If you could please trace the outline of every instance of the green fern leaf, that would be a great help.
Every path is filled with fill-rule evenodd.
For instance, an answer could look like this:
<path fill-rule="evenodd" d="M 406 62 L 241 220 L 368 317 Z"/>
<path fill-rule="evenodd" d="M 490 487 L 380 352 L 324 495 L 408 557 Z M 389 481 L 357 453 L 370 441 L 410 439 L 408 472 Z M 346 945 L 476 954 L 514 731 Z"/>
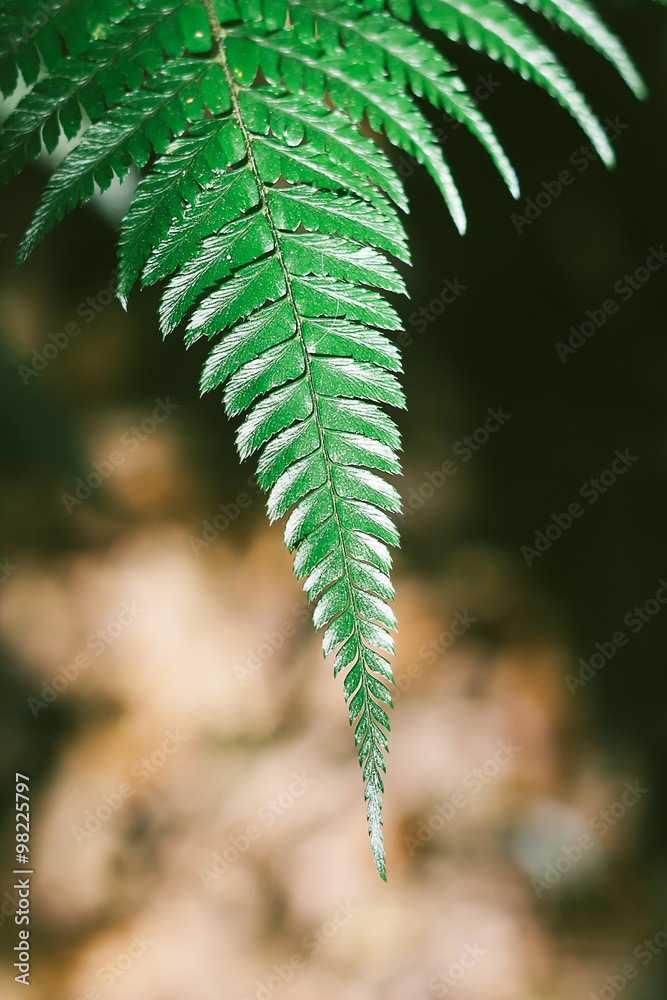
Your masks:
<path fill-rule="evenodd" d="M 328 157 L 328 148 L 339 159 L 340 116 L 332 111 L 318 114 L 316 132 L 307 132 L 313 108 L 308 98 L 278 98 L 274 92 L 250 91 L 232 82 L 232 115 L 244 141 L 243 168 L 255 184 L 257 209 L 246 210 L 205 237 L 167 285 L 161 309 L 162 329 L 170 330 L 194 307 L 186 337 L 189 343 L 227 331 L 208 357 L 202 377 L 203 391 L 224 387 L 224 405 L 230 418 L 247 412 L 236 439 L 242 458 L 260 450 L 258 480 L 268 492 L 268 511 L 271 521 L 289 514 L 285 542 L 296 551 L 295 566 L 310 598 L 317 601 L 316 622 L 325 629 L 323 647 L 328 653 L 344 643 L 346 662 L 336 661 L 336 672 L 346 669 L 344 687 L 351 711 L 367 791 L 369 831 L 378 870 L 385 876 L 380 807 L 388 718 L 381 704 L 390 705 L 390 694 L 378 676 L 390 679 L 389 666 L 376 650 L 392 651 L 388 630 L 396 621 L 386 602 L 394 596 L 386 572 L 390 564 L 385 539 L 395 544 L 398 538 L 385 513 L 400 510 L 398 494 L 376 472 L 398 472 L 397 434 L 377 404 L 405 405 L 395 373 L 401 369 L 398 351 L 378 328 L 400 329 L 399 317 L 374 288 L 404 292 L 403 281 L 386 259 L 365 242 L 371 238 L 404 251 L 404 238 L 395 214 L 376 203 L 382 196 Z M 268 112 L 300 123 L 291 133 L 300 145 L 283 147 L 265 132 Z M 177 141 L 157 163 L 161 177 L 179 173 L 180 151 Z M 185 213 L 174 221 L 166 242 L 173 243 L 181 226 L 190 240 L 191 227 Z M 333 193 L 350 182 L 369 197 L 365 200 Z M 158 241 L 151 260 L 160 260 L 164 246 Z M 368 155 L 368 172 L 376 169 L 376 155 Z M 329 191 L 315 189 L 312 182 L 329 184 Z M 137 197 L 137 219 L 142 210 L 141 189 Z M 281 177 L 291 184 L 274 186 Z"/>
<path fill-rule="evenodd" d="M 90 43 L 91 36 L 98 37 L 105 32 L 112 21 L 123 17 L 129 9 L 126 0 L 112 0 L 103 7 L 83 0 L 13 0 L 3 6 L 0 37 L 0 92 L 8 98 L 16 91 L 20 78 L 28 88 L 36 82 L 43 68 L 52 73 L 64 64 L 68 54 L 74 57 Z"/>
<path fill-rule="evenodd" d="M 332 161 L 362 175 L 379 188 L 387 193 L 398 206 L 407 212 L 408 206 L 402 184 L 385 155 L 355 129 L 347 116 L 329 111 L 314 101 L 307 109 L 301 97 L 298 106 L 284 97 L 279 100 L 269 91 L 256 89 L 247 98 L 255 102 L 254 115 L 261 114 L 261 106 L 266 109 L 267 123 L 274 135 L 284 139 L 290 145 L 299 145 L 304 138 L 315 147 L 326 152 Z M 375 199 L 377 205 L 385 207 L 384 199 Z"/>
<path fill-rule="evenodd" d="M 224 94 L 224 82 L 219 78 L 219 67 L 215 64 L 193 60 L 175 59 L 150 81 L 150 88 L 128 97 L 123 105 L 113 109 L 105 118 L 90 127 L 79 144 L 65 159 L 51 177 L 39 208 L 18 251 L 17 264 L 21 263 L 54 225 L 70 210 L 91 197 L 97 184 L 102 191 L 107 189 L 115 176 L 122 180 L 127 174 L 133 161 L 139 167 L 146 165 L 152 150 L 163 153 L 173 136 L 183 132 L 189 123 L 204 114 L 204 103 L 200 88 L 205 82 Z"/>
<path fill-rule="evenodd" d="M 156 243 L 142 273 L 142 286 L 150 285 L 172 274 L 184 260 L 192 258 L 204 238 L 218 231 L 225 224 L 257 205 L 258 195 L 254 183 L 246 170 L 236 169 L 221 174 L 215 173 L 212 181 L 195 194 L 184 210 L 182 216 L 173 221 L 166 235 Z M 137 197 L 141 197 L 143 184 L 140 184 Z M 126 226 L 133 225 L 133 220 L 129 216 Z"/>
<path fill-rule="evenodd" d="M 74 139 L 86 118 L 92 123 L 99 120 L 110 108 L 123 103 L 127 93 L 138 90 L 144 82 L 145 74 L 153 75 L 162 70 L 165 56 L 181 56 L 185 50 L 186 40 L 179 19 L 183 10 L 165 10 L 164 3 L 148 2 L 144 8 L 132 13 L 119 23 L 108 26 L 104 37 L 98 38 L 92 46 L 81 49 L 76 58 L 71 56 L 59 72 L 39 82 L 9 117 L 0 134 L 0 181 L 6 181 L 12 173 L 19 173 L 27 162 L 33 162 L 39 154 L 43 143 L 50 153 L 56 147 L 62 129 L 68 139 Z"/>
<path fill-rule="evenodd" d="M 293 185 L 289 187 L 273 188 L 268 191 L 268 196 L 274 216 L 280 228 L 296 230 L 300 225 L 310 230 L 317 229 L 321 232 L 331 233 L 338 232 L 343 225 L 351 237 L 359 242 L 373 243 L 380 248 L 409 263 L 410 259 L 409 252 L 401 225 L 396 214 L 392 213 L 388 205 L 383 205 L 381 215 L 371 206 L 349 196 L 320 191 L 315 196 L 311 187 Z"/>
<path fill-rule="evenodd" d="M 517 71 L 525 78 L 537 83 L 567 109 L 588 135 L 602 160 L 610 167 L 615 161 L 612 148 L 599 122 L 565 70 L 553 54 L 521 20 L 500 0 L 416 0 L 417 10 L 427 25 L 444 31 L 451 40 L 457 40 L 462 36 L 473 49 L 481 49 L 494 59 Z"/>
<path fill-rule="evenodd" d="M 173 220 L 181 220 L 188 205 L 195 200 L 204 186 L 216 176 L 224 173 L 231 161 L 235 144 L 233 136 L 229 136 L 231 122 L 221 122 L 215 117 L 195 123 L 186 136 L 175 141 L 170 148 L 170 156 L 158 161 L 155 170 L 146 177 L 137 194 L 132 211 L 122 228 L 119 242 L 120 270 L 122 278 L 119 282 L 117 292 L 122 303 L 126 304 L 128 294 L 151 250 L 169 229 Z"/>
<path fill-rule="evenodd" d="M 584 0 L 515 0 L 515 2 L 524 3 L 533 10 L 542 14 L 554 22 L 561 28 L 585 40 L 605 56 L 614 66 L 636 96 L 642 98 L 646 96 L 646 87 L 624 47 L 619 40 L 600 19 L 592 5 Z"/>

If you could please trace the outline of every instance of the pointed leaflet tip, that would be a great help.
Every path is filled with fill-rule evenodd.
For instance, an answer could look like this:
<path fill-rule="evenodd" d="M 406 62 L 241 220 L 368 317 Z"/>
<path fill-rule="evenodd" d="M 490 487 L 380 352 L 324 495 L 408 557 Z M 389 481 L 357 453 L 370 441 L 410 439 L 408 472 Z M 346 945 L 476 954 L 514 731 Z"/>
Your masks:
<path fill-rule="evenodd" d="M 116 296 L 125 311 L 127 311 L 128 300 L 130 291 L 134 284 L 134 279 L 129 275 L 125 260 L 123 256 L 123 249 L 121 245 L 119 249 L 118 270 L 118 277 L 116 287 Z"/>
<path fill-rule="evenodd" d="M 616 158 L 610 143 L 603 134 L 604 141 L 595 141 L 594 143 L 597 151 L 607 168 L 612 169 L 616 166 Z"/>
<path fill-rule="evenodd" d="M 365 792 L 365 797 L 367 801 L 367 812 L 368 828 L 375 864 L 378 872 L 383 881 L 387 881 L 386 876 L 385 855 L 382 828 L 382 820 L 381 816 L 383 783 L 376 768 L 371 770 Z"/>
<path fill-rule="evenodd" d="M 14 260 L 14 269 L 18 269 L 25 261 L 32 251 L 33 247 L 28 242 L 27 238 L 24 237 L 16 253 Z"/>

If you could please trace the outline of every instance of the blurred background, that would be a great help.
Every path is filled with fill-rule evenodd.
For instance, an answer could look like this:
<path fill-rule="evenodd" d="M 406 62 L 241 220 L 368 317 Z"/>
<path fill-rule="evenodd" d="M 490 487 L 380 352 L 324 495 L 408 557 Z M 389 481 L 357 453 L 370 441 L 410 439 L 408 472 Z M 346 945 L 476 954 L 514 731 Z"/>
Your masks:
<path fill-rule="evenodd" d="M 156 324 L 157 292 L 133 293 L 127 315 L 114 299 L 114 216 L 124 192 L 71 215 L 16 274 L 10 264 L 46 176 L 40 164 L 1 195 L 0 407 L 4 421 L 0 499 L 0 715 L 3 733 L 0 997 L 15 997 L 14 772 L 30 776 L 32 807 L 32 995 L 35 1000 L 265 1000 L 279 993 L 284 999 L 409 1000 L 452 995 L 460 1000 L 663 998 L 667 984 L 667 776 L 664 707 L 667 551 L 663 518 L 667 483 L 665 271 L 655 266 L 666 238 L 665 171 L 667 15 L 656 3 L 606 2 L 601 12 L 626 42 L 649 86 L 651 99 L 639 104 L 601 58 L 575 41 L 543 29 L 608 127 L 619 161 L 612 173 L 589 155 L 588 140 L 549 98 L 481 56 L 449 47 L 519 172 L 523 197 L 514 205 L 480 146 L 452 123 L 434 118 L 469 213 L 469 233 L 459 239 L 430 179 L 397 156 L 411 200 L 411 300 L 401 302 L 407 411 L 398 415 L 405 447 L 403 545 L 396 558 L 397 685 L 384 809 L 389 884 L 376 877 L 366 835 L 362 784 L 339 682 L 323 657 L 278 527 L 269 528 L 250 465 L 239 466 L 219 398 L 197 398 L 203 345 L 186 352 L 177 334 L 162 344 Z"/>

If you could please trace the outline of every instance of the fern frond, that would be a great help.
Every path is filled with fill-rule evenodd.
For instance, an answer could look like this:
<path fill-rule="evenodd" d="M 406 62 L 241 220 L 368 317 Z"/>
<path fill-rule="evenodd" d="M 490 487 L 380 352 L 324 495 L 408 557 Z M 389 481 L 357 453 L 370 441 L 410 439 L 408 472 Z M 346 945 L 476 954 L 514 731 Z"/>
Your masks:
<path fill-rule="evenodd" d="M 401 328 L 397 314 L 374 289 L 404 292 L 403 280 L 371 243 L 406 256 L 405 238 L 397 217 L 377 189 L 349 168 L 355 166 L 377 180 L 387 175 L 387 165 L 370 140 L 357 135 L 337 112 L 315 107 L 307 97 L 279 97 L 273 89 L 248 89 L 234 82 L 223 55 L 232 101 L 232 112 L 215 120 L 220 133 L 233 122 L 244 146 L 217 154 L 213 169 L 232 167 L 229 191 L 245 174 L 255 192 L 226 198 L 227 217 L 216 217 L 203 239 L 201 202 L 211 200 L 211 191 L 200 187 L 164 236 L 152 229 L 154 247 L 146 269 L 150 281 L 176 264 L 174 245 L 189 246 L 193 255 L 176 270 L 164 293 L 160 316 L 164 331 L 172 329 L 192 309 L 186 336 L 187 343 L 227 331 L 210 353 L 202 377 L 202 391 L 224 387 L 224 405 L 230 418 L 245 413 L 236 441 L 242 459 L 259 451 L 258 480 L 267 493 L 270 520 L 289 515 L 284 536 L 310 599 L 316 602 L 315 625 L 325 628 L 323 650 L 337 653 L 333 670 L 345 673 L 344 688 L 365 782 L 370 838 L 378 870 L 385 877 L 380 810 L 388 718 L 390 668 L 382 652 L 393 648 L 388 632 L 396 623 L 387 601 L 393 598 L 388 547 L 399 539 L 387 514 L 401 509 L 397 492 L 376 473 L 399 471 L 397 430 L 377 404 L 405 405 L 396 377 L 401 362 L 396 348 L 382 331 Z M 159 177 L 190 179 L 182 161 L 185 139 L 174 142 L 156 164 Z M 124 246 L 143 222 L 157 182 L 141 184 L 123 236 Z M 121 252 L 121 282 L 129 267 Z M 394 180 L 388 186 L 402 199 Z"/>
<path fill-rule="evenodd" d="M 617 37 L 611 32 L 600 18 L 592 5 L 585 0 L 515 0 L 515 2 L 525 4 L 534 11 L 542 14 L 561 28 L 581 38 L 595 48 L 609 60 L 637 97 L 642 98 L 646 96 L 646 87 L 625 48 Z"/>

